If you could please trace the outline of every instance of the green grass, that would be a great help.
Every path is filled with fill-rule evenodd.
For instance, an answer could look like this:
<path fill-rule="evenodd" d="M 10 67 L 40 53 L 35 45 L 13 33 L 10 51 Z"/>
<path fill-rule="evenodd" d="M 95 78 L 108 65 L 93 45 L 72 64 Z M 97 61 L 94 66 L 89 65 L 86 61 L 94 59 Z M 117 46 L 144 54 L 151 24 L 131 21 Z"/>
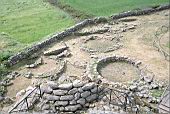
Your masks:
<path fill-rule="evenodd" d="M 20 43 L 26 43 L 24 44 L 30 43 L 41 40 L 43 37 L 54 32 L 63 30 L 68 27 L 74 24 L 74 22 L 69 15 L 65 13 L 59 9 L 55 8 L 42 0 L 0 0 L 0 26 L 0 33 L 3 32 L 7 33 Z"/>
<path fill-rule="evenodd" d="M 134 9 L 147 7 L 150 6 L 158 5 L 166 3 L 169 3 L 169 0 L 61 0 L 59 1 L 63 4 L 66 4 L 72 7 L 76 10 L 78 10 L 85 13 L 89 15 L 100 16 L 109 16 L 115 13 L 117 13 L 125 11 Z"/>
<path fill-rule="evenodd" d="M 170 48 L 170 43 L 169 41 L 166 45 L 166 47 Z"/>
<path fill-rule="evenodd" d="M 75 24 L 75 20 L 70 16 L 72 11 L 73 13 L 71 14 L 79 15 L 78 18 L 92 16 L 107 16 L 115 13 L 124 11 L 132 9 L 141 8 L 159 4 L 168 3 L 169 0 L 59 0 L 63 6 L 69 6 L 69 14 L 58 8 L 46 2 L 51 0 L 0 0 L 0 64 L 10 56 L 15 53 L 34 43 L 44 39 L 49 34 L 61 31 L 74 24 Z M 56 0 L 52 0 L 50 1 L 54 1 Z M 79 13 L 81 14 L 76 14 Z"/>
<path fill-rule="evenodd" d="M 4 79 L 5 76 L 9 71 L 6 67 L 1 64 L 0 65 L 0 82 L 3 78 Z"/>
<path fill-rule="evenodd" d="M 154 97 L 161 97 L 164 91 L 163 89 L 158 90 L 154 89 L 155 90 L 151 90 L 151 95 Z"/>
<path fill-rule="evenodd" d="M 43 0 L 0 0 L 0 63 L 5 60 L 10 56 L 15 53 L 34 43 L 44 39 L 47 35 L 64 30 L 68 27 L 72 26 L 75 22 L 70 15 L 64 12 L 58 8 L 54 7 L 47 2 Z"/>

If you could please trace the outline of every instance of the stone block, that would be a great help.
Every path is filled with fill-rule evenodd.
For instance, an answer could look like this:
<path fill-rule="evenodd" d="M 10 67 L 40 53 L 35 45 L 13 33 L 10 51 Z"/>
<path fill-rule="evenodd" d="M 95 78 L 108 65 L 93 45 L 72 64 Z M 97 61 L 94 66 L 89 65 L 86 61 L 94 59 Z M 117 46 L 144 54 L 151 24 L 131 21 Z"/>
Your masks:
<path fill-rule="evenodd" d="M 98 95 L 97 97 L 97 94 L 92 94 L 94 95 L 91 95 L 86 98 L 87 102 L 92 102 L 97 99 Z"/>
<path fill-rule="evenodd" d="M 73 88 L 73 84 L 71 83 L 67 83 L 69 84 L 62 84 L 58 86 L 59 89 L 68 90 L 72 89 Z"/>
<path fill-rule="evenodd" d="M 62 96 L 61 95 L 60 100 L 65 101 L 70 101 L 74 99 L 74 95 L 64 95 L 66 96 Z"/>
<path fill-rule="evenodd" d="M 76 88 L 71 89 L 68 93 L 69 94 L 74 94 L 78 92 L 78 89 Z"/>
<path fill-rule="evenodd" d="M 95 87 L 95 83 L 93 82 L 85 84 L 82 88 L 84 91 L 89 90 Z"/>
<path fill-rule="evenodd" d="M 59 106 L 67 106 L 69 102 L 67 101 L 56 101 L 54 105 L 58 107 Z"/>
<path fill-rule="evenodd" d="M 81 94 L 77 92 L 74 96 L 74 99 L 77 100 L 80 98 Z"/>
<path fill-rule="evenodd" d="M 73 83 L 73 86 L 76 88 L 82 87 L 84 84 L 83 82 L 79 80 L 75 80 Z"/>
<path fill-rule="evenodd" d="M 49 94 L 44 94 L 43 97 L 44 98 L 48 100 L 49 101 L 56 101 L 60 99 L 60 96 L 57 96 Z"/>
<path fill-rule="evenodd" d="M 80 109 L 81 107 L 81 105 L 79 104 L 75 105 L 70 105 L 65 107 L 65 111 L 75 112 L 76 111 Z"/>
<path fill-rule="evenodd" d="M 86 103 L 86 100 L 83 98 L 82 98 L 78 100 L 77 99 L 77 103 L 82 105 L 83 107 Z"/>
<path fill-rule="evenodd" d="M 58 96 L 66 95 L 68 91 L 66 90 L 53 90 L 54 95 L 60 95 Z"/>
<path fill-rule="evenodd" d="M 91 93 L 88 91 L 84 91 L 86 92 L 81 93 L 81 97 L 84 98 L 88 97 Z"/>
<path fill-rule="evenodd" d="M 53 89 L 46 85 L 41 85 L 40 88 L 41 88 L 41 92 L 47 93 L 48 94 L 52 93 L 53 90 L 51 90 Z"/>
<path fill-rule="evenodd" d="M 68 104 L 72 105 L 76 105 L 77 104 L 76 100 L 73 100 L 68 102 L 70 103 Z"/>

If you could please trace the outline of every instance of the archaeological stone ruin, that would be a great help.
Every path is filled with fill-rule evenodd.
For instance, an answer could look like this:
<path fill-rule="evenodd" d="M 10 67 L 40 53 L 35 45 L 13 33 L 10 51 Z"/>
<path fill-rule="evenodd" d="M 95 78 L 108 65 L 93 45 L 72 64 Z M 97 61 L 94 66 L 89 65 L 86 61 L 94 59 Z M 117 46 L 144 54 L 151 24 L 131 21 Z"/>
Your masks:
<path fill-rule="evenodd" d="M 110 17 L 101 17 L 85 20 L 62 32 L 51 36 L 46 40 L 35 45 L 13 56 L 8 60 L 7 65 L 14 67 L 14 66 L 19 65 L 13 72 L 9 73 L 6 77 L 0 84 L 4 90 L 4 96 L 0 96 L 1 103 L 7 107 L 2 109 L 2 114 L 11 113 L 18 114 L 26 113 L 57 114 L 68 114 L 73 113 L 81 114 L 85 113 L 92 114 L 123 114 L 147 112 L 159 113 L 158 105 L 161 103 L 162 99 L 161 95 L 167 87 L 167 81 L 169 58 L 169 54 L 164 46 L 162 39 L 166 38 L 166 34 L 168 34 L 169 26 L 167 26 L 169 22 L 169 5 L 165 5 L 158 7 L 126 12 L 114 15 Z M 158 37 L 161 36 L 156 34 L 158 29 L 165 30 L 162 34 L 161 38 Z M 158 28 L 152 31 L 150 30 L 154 27 Z"/>

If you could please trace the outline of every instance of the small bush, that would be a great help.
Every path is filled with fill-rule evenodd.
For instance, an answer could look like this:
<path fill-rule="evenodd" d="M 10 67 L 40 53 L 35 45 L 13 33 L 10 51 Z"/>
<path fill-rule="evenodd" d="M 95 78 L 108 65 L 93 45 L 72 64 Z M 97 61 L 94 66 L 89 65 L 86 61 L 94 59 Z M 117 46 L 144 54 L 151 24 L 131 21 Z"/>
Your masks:
<path fill-rule="evenodd" d="M 4 52 L 0 52 L 0 63 L 8 59 L 12 54 L 11 52 L 7 51 L 2 51 Z"/>

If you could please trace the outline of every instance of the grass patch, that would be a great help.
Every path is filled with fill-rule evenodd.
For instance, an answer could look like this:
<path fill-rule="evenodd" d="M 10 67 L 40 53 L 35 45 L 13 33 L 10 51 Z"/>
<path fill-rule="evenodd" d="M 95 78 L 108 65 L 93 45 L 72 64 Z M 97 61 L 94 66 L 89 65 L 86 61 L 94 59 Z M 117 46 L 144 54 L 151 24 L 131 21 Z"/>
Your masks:
<path fill-rule="evenodd" d="M 4 32 L 11 35 L 14 39 L 22 43 L 30 43 L 41 40 L 43 37 L 54 32 L 60 31 L 74 24 L 74 22 L 70 16 L 59 9 L 53 7 L 49 4 L 47 2 L 43 2 L 43 0 L 1 0 L 0 3 L 0 8 L 1 12 L 0 17 L 0 33 Z"/>
<path fill-rule="evenodd" d="M 170 48 L 170 43 L 169 41 L 166 45 L 166 47 Z"/>
<path fill-rule="evenodd" d="M 75 20 L 86 19 L 93 17 L 93 15 L 90 15 L 83 12 L 79 10 L 74 9 L 74 8 L 69 5 L 59 1 L 55 0 L 47 0 L 49 3 L 56 7 L 58 7 L 71 15 Z"/>
<path fill-rule="evenodd" d="M 4 78 L 7 73 L 8 75 L 8 70 L 4 65 L 0 64 L 0 81 Z"/>
<path fill-rule="evenodd" d="M 161 97 L 164 91 L 163 89 L 158 89 L 160 90 L 155 89 L 153 90 L 151 90 L 151 95 L 154 97 Z"/>
<path fill-rule="evenodd" d="M 61 31 L 73 25 L 75 22 L 69 15 L 58 8 L 56 8 L 52 6 L 48 3 L 43 0 L 0 0 L 0 12 L 1 10 L 0 17 L 0 62 L 1 62 L 7 59 L 13 54 L 19 51 L 20 51 L 26 47 L 31 45 L 31 44 L 39 41 L 46 38 L 44 37 L 50 34 Z"/>
<path fill-rule="evenodd" d="M 115 13 L 117 13 L 129 10 L 135 9 L 142 8 L 150 6 L 161 5 L 159 4 L 169 3 L 169 0 L 60 0 L 61 3 L 64 4 L 68 5 L 75 9 L 75 10 L 83 12 L 88 15 L 101 16 L 109 16 Z"/>
<path fill-rule="evenodd" d="M 1 40 L 0 45 L 0 64 L 4 62 L 6 60 L 12 55 L 17 52 L 23 49 L 25 45 L 19 42 L 18 42 L 7 34 L 5 33 L 1 34 L 0 35 L 0 42 Z"/>
<path fill-rule="evenodd" d="M 0 54 L 0 62 L 7 60 L 12 54 L 8 51 L 3 51 L 5 52 L 1 51 Z"/>

